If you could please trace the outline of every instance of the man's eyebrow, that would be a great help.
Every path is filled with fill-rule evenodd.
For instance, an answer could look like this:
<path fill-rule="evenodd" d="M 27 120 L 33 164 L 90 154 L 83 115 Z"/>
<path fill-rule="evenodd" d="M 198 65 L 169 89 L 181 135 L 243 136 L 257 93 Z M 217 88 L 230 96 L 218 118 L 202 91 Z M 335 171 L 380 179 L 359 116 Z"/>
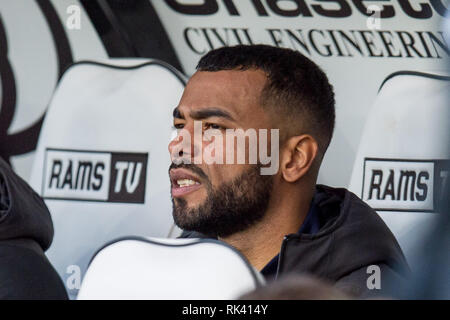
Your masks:
<path fill-rule="evenodd" d="M 177 106 L 173 111 L 173 118 L 184 119 L 184 117 L 179 110 L 179 109 Z"/>
<path fill-rule="evenodd" d="M 198 120 L 200 120 L 212 117 L 219 117 L 224 118 L 228 120 L 234 121 L 233 117 L 227 112 L 223 110 L 215 108 L 212 108 L 208 109 L 204 109 L 191 112 L 190 115 L 193 119 Z"/>
<path fill-rule="evenodd" d="M 234 121 L 233 117 L 227 112 L 223 110 L 215 108 L 211 108 L 207 109 L 204 109 L 191 112 L 190 115 L 194 120 L 199 120 L 206 119 L 212 117 L 219 117 L 224 118 L 228 120 Z M 179 119 L 185 119 L 184 115 L 182 115 L 178 107 L 176 107 L 173 111 L 173 117 Z"/>

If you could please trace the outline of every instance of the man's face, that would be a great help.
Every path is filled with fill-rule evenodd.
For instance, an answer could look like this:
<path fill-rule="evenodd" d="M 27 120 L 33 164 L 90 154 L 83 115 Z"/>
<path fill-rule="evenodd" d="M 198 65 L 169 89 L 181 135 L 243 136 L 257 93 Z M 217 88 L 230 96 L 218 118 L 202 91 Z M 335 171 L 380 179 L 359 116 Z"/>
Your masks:
<path fill-rule="evenodd" d="M 209 129 L 217 129 L 223 135 L 223 163 L 227 149 L 225 134 L 226 129 L 270 129 L 270 118 L 260 105 L 261 92 L 266 82 L 266 76 L 261 70 L 238 71 L 198 72 L 189 80 L 179 104 L 174 113 L 174 128 L 185 130 L 191 137 L 190 141 L 178 136 L 168 145 L 173 160 L 177 158 L 189 159 L 191 164 L 172 164 L 169 171 L 172 186 L 173 212 L 175 221 L 180 228 L 224 237 L 246 229 L 261 219 L 267 207 L 272 187 L 272 177 L 260 175 L 260 164 L 248 164 L 248 151 L 246 155 L 246 164 L 227 163 L 227 164 L 207 164 L 203 161 L 196 164 L 196 160 L 202 157 L 204 151 L 213 141 L 201 141 L 194 139 L 194 121 L 201 122 L 202 133 Z M 240 147 L 234 142 L 234 154 L 237 155 Z"/>

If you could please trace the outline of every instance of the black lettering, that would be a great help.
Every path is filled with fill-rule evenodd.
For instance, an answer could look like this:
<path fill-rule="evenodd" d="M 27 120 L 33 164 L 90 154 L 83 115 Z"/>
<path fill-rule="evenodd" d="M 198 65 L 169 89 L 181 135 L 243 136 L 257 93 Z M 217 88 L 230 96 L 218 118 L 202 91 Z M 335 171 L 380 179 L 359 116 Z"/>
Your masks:
<path fill-rule="evenodd" d="M 198 36 L 199 32 L 197 29 L 196 29 L 189 27 L 184 30 L 184 37 L 187 44 L 192 51 L 200 55 L 202 55 L 206 53 L 208 51 L 205 49 L 202 51 L 197 50 L 193 45 L 189 37 L 188 33 L 189 31 L 193 31 L 197 33 Z"/>
<path fill-rule="evenodd" d="M 238 16 L 240 15 L 236 7 L 233 2 L 233 0 L 223 0 L 224 3 L 227 10 L 231 16 Z"/>
<path fill-rule="evenodd" d="M 214 48 L 214 46 L 207 32 L 207 29 L 205 28 L 201 28 L 201 30 L 204 36 L 205 37 L 210 48 L 212 51 Z"/>
<path fill-rule="evenodd" d="M 75 183 L 75 189 L 85 190 L 85 178 L 87 175 L 86 184 L 86 189 L 90 191 L 90 184 L 92 168 L 92 163 L 90 162 L 84 161 L 80 161 L 78 164 L 77 173 Z M 79 184 L 80 178 L 81 176 L 81 184 L 79 189 Z"/>
<path fill-rule="evenodd" d="M 292 31 L 287 29 L 286 31 L 288 36 L 291 41 L 292 47 L 294 48 L 296 47 L 295 44 L 296 43 L 302 47 L 309 55 L 310 53 L 309 49 L 304 39 L 302 32 L 302 30 L 297 30 L 298 34 L 300 35 L 301 39 L 295 35 Z M 292 41 L 293 40 L 295 41 Z"/>
<path fill-rule="evenodd" d="M 425 180 L 429 180 L 429 173 L 426 171 L 421 171 L 418 176 L 417 181 L 417 188 L 423 192 L 421 194 L 418 192 L 415 193 L 416 199 L 419 201 L 425 201 L 427 197 L 428 187 L 427 183 L 423 183 L 421 180 L 423 177 Z"/>
<path fill-rule="evenodd" d="M 409 48 L 411 48 L 419 57 L 423 57 L 421 53 L 414 47 L 415 41 L 412 35 L 409 33 L 405 31 L 396 31 L 403 46 L 407 54 L 407 57 L 412 57 L 411 52 L 410 54 Z M 405 39 L 404 36 L 405 34 L 408 38 L 409 39 Z"/>
<path fill-rule="evenodd" d="M 216 28 L 211 28 L 211 30 L 213 34 L 216 38 L 222 45 L 223 46 L 228 46 L 229 44 L 228 29 L 226 28 L 224 29 L 225 35 L 224 39 L 218 32 Z"/>
<path fill-rule="evenodd" d="M 351 8 L 347 1 L 345 0 L 315 0 L 319 2 L 324 2 L 328 3 L 333 2 L 339 5 L 339 9 L 326 9 L 321 6 L 323 5 L 318 5 L 314 4 L 310 6 L 320 15 L 328 17 L 342 18 L 351 16 L 352 12 Z"/>
<path fill-rule="evenodd" d="M 255 8 L 259 16 L 267 16 L 269 15 L 263 4 L 262 5 L 261 0 L 252 0 L 253 5 Z"/>
<path fill-rule="evenodd" d="M 52 167 L 51 175 L 48 188 L 52 188 L 54 178 L 55 180 L 56 178 L 56 188 L 58 188 L 59 184 L 59 180 L 61 172 L 62 167 L 62 163 L 61 160 L 53 160 Z M 54 170 L 57 169 L 57 171 Z"/>
<path fill-rule="evenodd" d="M 280 29 L 267 29 L 267 30 L 269 33 L 275 46 L 280 47 L 282 47 L 283 42 L 282 41 L 281 37 L 277 37 L 276 33 L 278 33 L 278 35 L 282 35 L 282 33 Z"/>
<path fill-rule="evenodd" d="M 216 0 L 203 0 L 203 4 L 182 4 L 175 0 L 165 0 L 166 4 L 172 9 L 180 13 L 190 15 L 211 15 L 217 13 L 219 8 Z"/>
<path fill-rule="evenodd" d="M 322 30 L 312 29 L 309 33 L 309 39 L 311 43 L 311 44 L 317 53 L 322 56 L 327 57 L 332 55 L 332 52 L 329 44 L 322 46 L 327 49 L 326 50 L 327 52 L 325 53 L 321 52 L 316 45 L 316 44 L 313 38 L 313 33 L 317 32 L 323 36 L 323 32 Z"/>
<path fill-rule="evenodd" d="M 333 30 L 327 30 L 327 31 L 329 34 L 338 53 L 338 56 L 345 56 L 342 51 L 339 45 L 335 36 L 334 35 Z"/>
<path fill-rule="evenodd" d="M 391 196 L 391 200 L 395 200 L 395 193 L 394 189 L 395 189 L 394 183 L 394 179 L 395 175 L 394 174 L 394 170 L 390 169 L 390 172 L 389 177 L 387 181 L 382 199 L 385 200 L 387 195 Z"/>
<path fill-rule="evenodd" d="M 73 185 L 72 176 L 73 178 L 72 169 L 72 160 L 69 160 L 69 164 L 66 170 L 66 171 L 62 185 L 62 186 L 59 188 L 64 189 L 66 185 L 69 185 L 69 188 L 72 189 L 73 189 Z"/>
<path fill-rule="evenodd" d="M 422 3 L 420 3 L 420 10 L 416 11 L 411 5 L 409 1 L 410 0 L 398 0 L 399 3 L 405 13 L 409 16 L 418 19 L 427 19 L 431 17 L 432 16 L 432 12 L 431 8 L 428 4 Z"/>
<path fill-rule="evenodd" d="M 348 43 L 360 53 L 360 55 L 363 55 L 363 52 L 357 41 L 355 36 L 354 35 L 354 31 L 351 31 L 353 35 L 354 39 L 351 39 L 344 31 L 338 30 L 339 35 L 340 35 L 345 47 L 348 52 L 350 57 L 352 57 L 353 56 L 347 44 Z"/>
<path fill-rule="evenodd" d="M 373 51 L 372 48 L 373 46 L 373 49 L 377 49 L 373 41 L 373 34 L 372 31 L 364 30 L 360 30 L 362 31 L 359 31 L 364 42 L 365 43 L 370 56 L 373 57 L 383 57 L 383 53 L 381 52 L 378 54 Z M 370 35 L 372 38 L 372 39 L 367 38 L 366 33 Z"/>
<path fill-rule="evenodd" d="M 253 44 L 253 42 L 250 36 L 249 31 L 248 29 L 241 29 L 244 33 L 247 39 L 248 43 L 249 44 Z"/>
<path fill-rule="evenodd" d="M 428 45 L 427 45 L 423 36 L 423 32 L 421 31 L 416 31 L 416 32 L 418 35 L 425 50 L 427 55 L 427 58 L 433 58 L 433 57 L 428 47 Z"/>
<path fill-rule="evenodd" d="M 275 13 L 281 16 L 290 17 L 295 17 L 301 15 L 305 17 L 312 17 L 312 13 L 311 12 L 307 6 L 304 0 L 288 0 L 293 3 L 297 4 L 295 9 L 287 10 L 280 8 L 278 4 L 279 1 L 283 1 L 286 2 L 287 0 L 267 0 L 267 3 L 271 10 Z"/>
<path fill-rule="evenodd" d="M 380 12 L 380 18 L 390 18 L 395 16 L 395 11 L 392 5 L 383 5 L 383 7 L 381 11 Z M 367 0 L 353 0 L 353 3 L 355 6 L 360 12 L 361 13 L 366 16 L 371 16 L 374 12 L 368 13 L 368 8 L 362 3 Z M 381 2 L 387 2 L 391 0 L 389 0 L 377 0 Z"/>
<path fill-rule="evenodd" d="M 94 180 L 95 178 L 98 182 L 98 184 L 95 184 L 93 181 L 92 185 L 93 189 L 97 191 L 98 190 L 101 188 L 103 180 L 103 174 L 98 172 L 99 169 L 104 170 L 105 166 L 104 164 L 100 162 L 95 165 L 94 172 Z"/>
<path fill-rule="evenodd" d="M 233 33 L 239 45 L 242 45 L 243 43 L 238 32 L 239 30 L 240 29 L 232 28 L 231 30 Z"/>
<path fill-rule="evenodd" d="M 444 42 L 444 40 L 442 41 L 437 38 L 434 34 L 430 32 L 426 32 L 430 39 L 434 49 L 435 49 L 437 56 L 437 58 L 441 58 L 437 49 L 435 45 L 436 44 L 443 50 L 444 50 L 448 57 L 449 55 L 450 57 L 450 51 L 448 47 Z M 440 34 L 443 40 L 444 38 L 442 32 L 438 32 L 438 34 Z"/>
<path fill-rule="evenodd" d="M 395 48 L 392 42 L 392 35 L 390 31 L 378 31 L 378 33 L 385 47 L 389 57 L 402 57 L 400 50 L 398 54 L 394 54 L 391 49 L 395 49 Z M 391 37 L 389 38 L 390 39 L 386 38 L 385 34 L 387 34 Z"/>
<path fill-rule="evenodd" d="M 370 200 L 372 199 L 373 191 L 376 190 L 377 192 L 377 199 L 380 200 L 381 189 L 381 185 L 383 176 L 383 174 L 382 170 L 372 170 L 372 175 L 369 189 L 369 193 L 368 200 Z M 378 177 L 378 181 L 375 181 L 375 178 Z"/>
<path fill-rule="evenodd" d="M 406 171 L 402 170 L 400 172 L 400 176 L 398 184 L 397 195 L 397 200 L 401 200 L 401 191 L 403 183 L 403 178 L 407 178 L 406 179 L 403 190 L 403 200 L 406 201 L 408 200 L 408 189 L 410 190 L 410 198 L 409 200 L 414 201 L 414 194 L 416 179 L 416 172 L 410 170 Z M 410 177 L 412 181 L 410 182 Z"/>

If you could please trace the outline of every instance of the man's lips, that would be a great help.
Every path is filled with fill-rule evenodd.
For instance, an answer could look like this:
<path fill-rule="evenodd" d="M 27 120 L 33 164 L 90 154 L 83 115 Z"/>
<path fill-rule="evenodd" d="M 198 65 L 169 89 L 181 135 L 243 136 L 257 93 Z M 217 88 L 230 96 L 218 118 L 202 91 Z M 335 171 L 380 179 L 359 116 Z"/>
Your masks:
<path fill-rule="evenodd" d="M 171 190 L 172 194 L 172 197 L 180 197 L 199 189 L 202 185 L 199 178 L 191 173 L 185 169 L 173 169 L 169 171 L 172 188 Z"/>

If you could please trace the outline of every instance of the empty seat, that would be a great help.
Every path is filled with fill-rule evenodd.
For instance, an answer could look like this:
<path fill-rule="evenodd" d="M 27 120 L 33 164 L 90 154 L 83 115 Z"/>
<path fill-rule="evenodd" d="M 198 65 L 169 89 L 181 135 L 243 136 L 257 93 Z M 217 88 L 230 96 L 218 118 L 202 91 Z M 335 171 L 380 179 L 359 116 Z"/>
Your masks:
<path fill-rule="evenodd" d="M 90 264 L 77 299 L 217 299 L 236 299 L 241 295 L 256 288 L 264 283 L 262 276 L 256 271 L 239 252 L 226 244 L 215 240 L 197 239 L 180 239 L 130 238 L 116 241 L 102 248 L 95 256 Z"/>
<path fill-rule="evenodd" d="M 433 224 L 440 210 L 440 204 L 444 198 L 448 197 L 448 176 L 449 162 L 448 158 L 450 117 L 448 98 L 450 87 L 449 76 L 414 72 L 398 72 L 388 77 L 384 82 L 370 113 L 361 139 L 355 162 L 349 189 L 357 194 L 377 211 L 397 238 L 408 260 L 410 258 L 418 242 Z"/>
<path fill-rule="evenodd" d="M 122 62 L 118 65 L 89 62 L 76 63 L 66 71 L 54 94 L 41 131 L 32 172 L 31 185 L 44 199 L 52 215 L 55 227 L 55 239 L 47 254 L 62 277 L 66 280 L 74 266 L 78 266 L 83 274 L 95 250 L 105 243 L 122 236 L 133 235 L 168 237 L 173 227 L 172 210 L 168 172 L 170 161 L 167 146 L 172 134 L 172 111 L 180 99 L 184 86 L 184 78 L 180 73 L 164 63 L 156 61 L 149 61 L 135 65 Z M 73 298 L 78 288 L 68 287 Z"/>

